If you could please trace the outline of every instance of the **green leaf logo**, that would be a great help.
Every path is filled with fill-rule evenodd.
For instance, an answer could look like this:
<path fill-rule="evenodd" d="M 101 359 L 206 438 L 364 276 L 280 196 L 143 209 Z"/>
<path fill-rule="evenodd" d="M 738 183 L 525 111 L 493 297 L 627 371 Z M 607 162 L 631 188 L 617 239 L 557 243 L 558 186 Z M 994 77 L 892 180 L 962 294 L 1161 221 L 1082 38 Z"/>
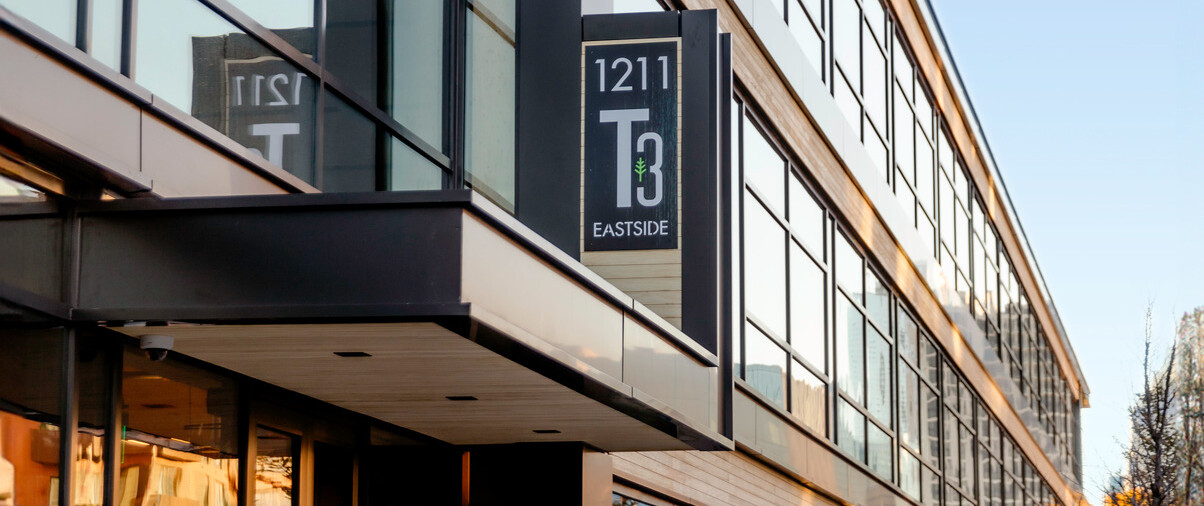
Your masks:
<path fill-rule="evenodd" d="M 638 182 L 642 182 L 642 175 L 647 172 L 647 167 L 646 163 L 642 157 L 641 157 L 636 160 L 634 172 L 638 175 Z"/>

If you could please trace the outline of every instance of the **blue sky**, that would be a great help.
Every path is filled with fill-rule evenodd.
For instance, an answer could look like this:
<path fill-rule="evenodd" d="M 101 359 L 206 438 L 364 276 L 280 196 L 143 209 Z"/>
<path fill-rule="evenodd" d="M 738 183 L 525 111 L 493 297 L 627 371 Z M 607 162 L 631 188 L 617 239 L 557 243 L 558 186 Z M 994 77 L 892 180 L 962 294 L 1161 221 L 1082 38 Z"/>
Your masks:
<path fill-rule="evenodd" d="M 1141 382 L 1141 353 L 1145 311 L 1152 303 L 1155 344 L 1169 345 L 1179 315 L 1204 303 L 1204 116 L 1204 3 L 1191 0 L 1133 2 L 1065 0 L 990 2 L 958 0 L 931 0 L 1018 212 L 1089 383 L 1092 407 L 1083 411 L 1084 489 L 1096 504 L 1107 473 L 1122 468 L 1120 452 L 1129 432 L 1126 409 Z"/>

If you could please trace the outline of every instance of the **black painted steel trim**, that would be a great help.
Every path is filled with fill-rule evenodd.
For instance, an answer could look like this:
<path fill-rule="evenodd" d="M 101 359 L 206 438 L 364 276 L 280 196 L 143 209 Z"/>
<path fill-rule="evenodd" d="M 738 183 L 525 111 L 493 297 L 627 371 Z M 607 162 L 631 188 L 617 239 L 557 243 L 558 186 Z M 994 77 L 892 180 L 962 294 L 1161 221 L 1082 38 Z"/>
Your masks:
<path fill-rule="evenodd" d="M 93 0 L 77 0 L 76 13 L 75 47 L 86 53 L 90 53 L 91 43 L 91 32 L 92 8 Z"/>
<path fill-rule="evenodd" d="M 135 60 L 137 12 L 139 0 L 122 0 L 122 21 L 121 52 L 119 73 L 125 76 L 132 80 L 134 76 L 133 72 L 134 68 Z"/>
<path fill-rule="evenodd" d="M 582 25 L 583 41 L 611 40 L 630 39 L 676 37 L 680 34 L 679 13 L 675 12 L 652 12 L 646 13 L 591 15 L 582 16 Z"/>
<path fill-rule="evenodd" d="M 734 367 L 732 354 L 734 345 L 733 327 L 735 323 L 733 317 L 736 292 L 732 285 L 734 264 L 733 253 L 733 221 L 735 214 L 731 197 L 734 184 L 731 162 L 733 141 L 731 103 L 733 92 L 732 45 L 731 34 L 724 33 L 719 35 L 719 89 L 717 109 L 719 116 L 719 211 L 720 239 L 719 250 L 720 290 L 718 343 L 720 394 L 720 433 L 730 439 L 734 439 Z"/>
<path fill-rule="evenodd" d="M 107 377 L 105 419 L 104 425 L 103 458 L 104 471 L 103 476 L 104 491 L 103 506 L 115 506 L 119 504 L 118 489 L 124 433 L 122 421 L 123 395 L 123 354 L 120 339 L 104 339 L 103 344 Z"/>
<path fill-rule="evenodd" d="M 29 310 L 38 315 L 54 320 L 66 321 L 71 318 L 71 308 L 63 302 L 42 296 L 4 283 L 0 283 L 0 300 L 4 301 Z"/>
<path fill-rule="evenodd" d="M 60 427 L 59 468 L 58 495 L 60 504 L 74 504 L 73 482 L 76 446 L 78 427 L 78 390 L 75 364 L 76 360 L 77 332 L 75 328 L 68 327 L 63 330 L 61 375 L 60 402 L 62 417 Z"/>

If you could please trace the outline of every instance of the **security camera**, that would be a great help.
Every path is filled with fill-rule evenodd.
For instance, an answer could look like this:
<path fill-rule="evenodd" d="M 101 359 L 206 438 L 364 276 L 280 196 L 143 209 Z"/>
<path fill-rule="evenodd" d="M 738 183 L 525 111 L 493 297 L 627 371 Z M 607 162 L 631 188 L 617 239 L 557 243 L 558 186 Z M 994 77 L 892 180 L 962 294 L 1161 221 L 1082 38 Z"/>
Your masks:
<path fill-rule="evenodd" d="M 173 349 L 174 343 L 174 336 L 149 334 L 140 337 L 140 347 L 146 354 L 149 359 L 153 361 L 161 361 L 165 359 L 169 351 Z"/>

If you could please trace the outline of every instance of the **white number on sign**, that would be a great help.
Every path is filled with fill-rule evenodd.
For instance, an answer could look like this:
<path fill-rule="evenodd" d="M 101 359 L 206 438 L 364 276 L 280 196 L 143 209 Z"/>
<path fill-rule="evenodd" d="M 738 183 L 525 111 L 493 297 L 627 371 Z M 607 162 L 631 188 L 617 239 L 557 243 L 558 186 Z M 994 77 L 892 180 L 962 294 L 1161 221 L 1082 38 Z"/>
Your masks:
<path fill-rule="evenodd" d="M 251 88 L 248 101 L 244 102 L 244 85 L 248 80 L 248 76 L 240 75 L 232 76 L 232 105 L 237 106 L 249 105 L 254 106 L 277 106 L 300 105 L 302 80 L 306 77 L 304 73 L 296 72 L 291 75 L 284 73 L 270 75 L 252 74 L 249 79 Z M 265 86 L 267 98 L 271 101 L 262 101 Z M 292 85 L 291 94 L 289 88 L 290 83 Z"/>
<path fill-rule="evenodd" d="M 622 56 L 612 61 L 608 68 L 612 70 L 618 70 L 620 66 L 624 67 L 621 75 L 611 88 L 610 91 L 620 92 L 633 90 L 633 84 L 626 84 L 634 69 L 634 63 L 629 59 Z M 639 66 L 640 90 L 648 90 L 648 74 L 647 57 L 639 57 L 635 59 Z M 607 78 L 606 73 L 607 67 L 605 59 L 596 59 L 594 63 L 599 67 L 598 92 L 606 92 Z M 656 58 L 661 64 L 661 73 L 662 89 L 669 89 L 669 62 L 667 56 L 660 56 Z"/>

